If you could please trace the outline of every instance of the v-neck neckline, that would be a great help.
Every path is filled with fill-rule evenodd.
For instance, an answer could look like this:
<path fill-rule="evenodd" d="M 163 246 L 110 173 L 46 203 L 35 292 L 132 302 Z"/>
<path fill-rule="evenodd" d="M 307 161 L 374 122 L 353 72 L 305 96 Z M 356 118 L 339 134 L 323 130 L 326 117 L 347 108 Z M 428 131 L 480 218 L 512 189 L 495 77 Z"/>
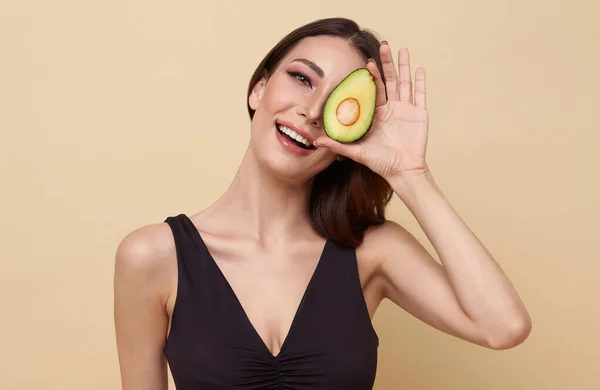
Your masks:
<path fill-rule="evenodd" d="M 216 269 L 222 280 L 225 284 L 242 315 L 246 323 L 250 328 L 254 336 L 258 341 L 261 346 L 270 357 L 274 359 L 278 359 L 284 351 L 287 345 L 300 315 L 306 299 L 316 278 L 319 270 L 322 266 L 326 252 L 329 246 L 330 242 L 329 238 L 326 239 L 318 259 L 315 267 L 298 304 L 286 335 L 285 335 L 278 353 L 274 354 L 269 348 L 267 344 L 250 319 L 247 312 L 238 297 L 229 281 L 219 266 L 205 242 L 200 232 L 193 222 L 185 213 L 184 216 L 195 232 L 195 236 L 211 262 Z"/>

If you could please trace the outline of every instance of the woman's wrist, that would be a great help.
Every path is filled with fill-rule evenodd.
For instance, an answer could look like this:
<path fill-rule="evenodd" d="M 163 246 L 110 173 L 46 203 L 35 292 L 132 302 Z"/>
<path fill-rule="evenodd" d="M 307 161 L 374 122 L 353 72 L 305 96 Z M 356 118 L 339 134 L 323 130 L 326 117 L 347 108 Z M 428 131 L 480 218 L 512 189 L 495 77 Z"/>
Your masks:
<path fill-rule="evenodd" d="M 433 192 L 440 192 L 431 172 L 429 169 L 424 169 L 417 171 L 405 172 L 394 176 L 388 180 L 388 182 L 398 197 L 408 206 L 414 205 L 416 201 Z"/>

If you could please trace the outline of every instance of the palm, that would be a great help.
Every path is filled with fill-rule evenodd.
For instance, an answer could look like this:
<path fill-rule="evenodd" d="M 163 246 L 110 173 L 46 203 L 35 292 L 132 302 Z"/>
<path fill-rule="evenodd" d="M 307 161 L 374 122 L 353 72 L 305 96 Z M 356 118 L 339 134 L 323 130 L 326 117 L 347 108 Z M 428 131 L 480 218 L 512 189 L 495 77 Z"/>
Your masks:
<path fill-rule="evenodd" d="M 414 96 L 407 50 L 400 50 L 399 55 L 399 73 L 396 72 L 390 49 L 386 44 L 381 47 L 382 65 L 385 77 L 385 87 L 377 68 L 372 62 L 367 65 L 374 77 L 378 89 L 377 104 L 372 127 L 365 137 L 355 144 L 341 144 L 329 139 L 320 139 L 320 144 L 338 153 L 365 165 L 386 179 L 412 172 L 419 172 L 427 168 L 425 159 L 428 131 L 428 114 L 425 107 L 425 74 L 422 68 L 417 69 Z"/>
<path fill-rule="evenodd" d="M 357 144 L 358 156 L 359 161 L 368 166 L 375 172 L 384 177 L 392 176 L 397 173 L 408 172 L 425 169 L 425 159 L 428 125 L 428 116 L 426 111 L 409 103 L 397 101 L 391 101 L 377 108 L 372 128 L 362 142 Z"/>

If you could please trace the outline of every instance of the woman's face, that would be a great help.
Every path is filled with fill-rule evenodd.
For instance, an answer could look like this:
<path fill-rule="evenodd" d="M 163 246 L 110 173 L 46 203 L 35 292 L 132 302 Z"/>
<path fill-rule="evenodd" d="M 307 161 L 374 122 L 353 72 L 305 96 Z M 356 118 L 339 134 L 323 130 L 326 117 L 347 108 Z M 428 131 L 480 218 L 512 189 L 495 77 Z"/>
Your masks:
<path fill-rule="evenodd" d="M 302 183 L 311 178 L 332 163 L 337 156 L 325 149 L 313 148 L 311 141 L 324 134 L 322 122 L 323 107 L 328 96 L 336 85 L 355 69 L 366 66 L 366 62 L 354 48 L 344 40 L 336 37 L 318 36 L 303 39 L 283 58 L 278 67 L 267 81 L 257 83 L 249 98 L 250 107 L 255 110 L 251 131 L 251 148 L 254 155 L 261 165 L 268 168 L 278 178 L 291 182 Z M 301 136 L 300 142 L 310 144 L 302 146 L 287 135 L 291 131 Z"/>

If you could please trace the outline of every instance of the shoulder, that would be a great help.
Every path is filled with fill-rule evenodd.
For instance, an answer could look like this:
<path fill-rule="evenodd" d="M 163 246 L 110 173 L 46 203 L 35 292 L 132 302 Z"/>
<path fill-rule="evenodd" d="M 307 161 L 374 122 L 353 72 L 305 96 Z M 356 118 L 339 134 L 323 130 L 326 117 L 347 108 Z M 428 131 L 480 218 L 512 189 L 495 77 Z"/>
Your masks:
<path fill-rule="evenodd" d="M 400 253 L 415 250 L 422 250 L 422 247 L 415 237 L 406 229 L 394 221 L 387 220 L 382 224 L 370 227 L 365 233 L 363 242 L 358 249 L 362 258 L 366 259 L 371 262 L 381 262 L 388 258 L 393 254 L 397 255 Z"/>
<path fill-rule="evenodd" d="M 159 223 L 142 226 L 126 234 L 118 244 L 115 257 L 117 264 L 125 269 L 139 273 L 150 273 L 159 270 L 165 266 L 165 259 L 174 254 L 175 246 L 170 227 L 167 223 Z"/>
<path fill-rule="evenodd" d="M 382 271 L 386 262 L 393 257 L 392 254 L 398 254 L 410 250 L 411 246 L 415 245 L 413 236 L 404 228 L 394 221 L 387 220 L 383 223 L 378 225 L 373 225 L 366 230 L 362 242 L 356 249 L 357 260 L 360 267 L 369 279 L 376 276 L 381 276 Z"/>
<path fill-rule="evenodd" d="M 382 299 L 390 297 L 390 292 L 393 288 L 393 273 L 400 271 L 402 275 L 409 275 L 407 264 L 412 260 L 406 260 L 415 257 L 407 254 L 414 250 L 416 240 L 407 230 L 397 223 L 389 220 L 381 224 L 369 227 L 365 233 L 362 242 L 356 249 L 356 256 L 365 298 L 370 304 L 372 314 Z M 397 262 L 404 262 L 404 265 L 398 266 Z"/>
<path fill-rule="evenodd" d="M 357 249 L 357 257 L 362 264 L 362 268 L 367 271 L 377 288 L 386 297 L 394 296 L 399 291 L 409 288 L 414 281 L 425 274 L 431 274 L 432 271 L 439 274 L 439 267 L 431 255 L 413 234 L 396 222 L 387 221 L 384 223 L 370 228 L 365 234 L 363 244 Z"/>
<path fill-rule="evenodd" d="M 170 292 L 170 280 L 176 270 L 176 250 L 170 226 L 165 222 L 140 226 L 125 235 L 118 244 L 115 255 L 115 282 L 133 285 L 144 285 L 146 289 L 150 286 L 152 291 L 166 298 Z"/>

